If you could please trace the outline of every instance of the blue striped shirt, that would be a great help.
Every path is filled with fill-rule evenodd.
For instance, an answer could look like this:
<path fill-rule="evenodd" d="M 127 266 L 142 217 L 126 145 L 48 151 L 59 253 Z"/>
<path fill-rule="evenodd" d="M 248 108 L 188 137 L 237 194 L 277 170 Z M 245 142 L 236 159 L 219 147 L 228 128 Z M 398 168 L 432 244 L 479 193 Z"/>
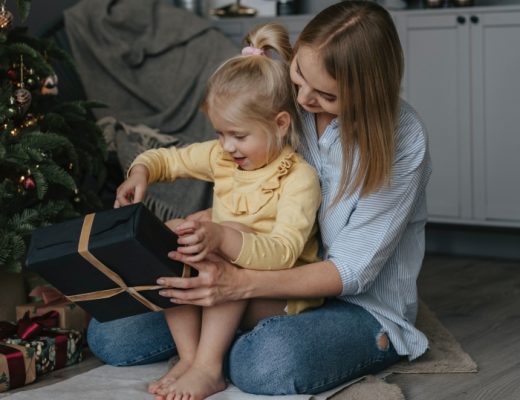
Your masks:
<path fill-rule="evenodd" d="M 389 336 L 398 354 L 414 359 L 426 351 L 428 342 L 424 334 L 414 327 L 418 306 L 416 281 L 424 258 L 426 211 L 425 190 L 431 171 L 431 163 L 428 151 L 425 129 L 412 107 L 402 100 L 398 126 L 395 138 L 395 156 L 390 184 L 371 194 L 361 198 L 358 191 L 352 195 L 345 195 L 336 206 L 330 207 L 340 186 L 342 157 L 338 120 L 334 119 L 327 127 L 321 137 L 317 136 L 314 114 L 303 112 L 304 131 L 300 152 L 318 171 L 322 187 L 322 205 L 318 213 L 323 249 L 323 258 L 333 262 L 337 268 L 341 277 L 343 289 L 340 299 L 363 307 L 377 319 Z"/>

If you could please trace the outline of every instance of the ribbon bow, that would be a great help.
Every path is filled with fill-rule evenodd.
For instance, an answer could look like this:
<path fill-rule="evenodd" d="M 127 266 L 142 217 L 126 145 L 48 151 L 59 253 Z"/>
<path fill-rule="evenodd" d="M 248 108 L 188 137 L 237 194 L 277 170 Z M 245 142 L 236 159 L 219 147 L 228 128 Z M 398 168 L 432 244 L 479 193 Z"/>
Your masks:
<path fill-rule="evenodd" d="M 0 321 L 0 340 L 8 338 L 16 334 L 20 338 L 23 340 L 28 340 L 33 338 L 39 334 L 44 329 L 55 327 L 57 327 L 59 322 L 59 312 L 52 310 L 40 316 L 31 317 L 28 310 L 16 325 L 5 321 Z"/>

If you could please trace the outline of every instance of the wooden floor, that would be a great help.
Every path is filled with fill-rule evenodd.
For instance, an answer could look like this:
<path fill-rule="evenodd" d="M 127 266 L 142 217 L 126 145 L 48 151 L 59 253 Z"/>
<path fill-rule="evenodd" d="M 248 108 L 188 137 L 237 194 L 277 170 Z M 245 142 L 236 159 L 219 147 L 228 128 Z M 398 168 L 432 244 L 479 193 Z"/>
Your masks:
<path fill-rule="evenodd" d="M 419 295 L 479 365 L 479 372 L 475 374 L 410 375 L 392 375 L 386 380 L 400 386 L 407 400 L 520 400 L 520 261 L 505 261 L 471 258 L 428 255 L 419 280 Z"/>

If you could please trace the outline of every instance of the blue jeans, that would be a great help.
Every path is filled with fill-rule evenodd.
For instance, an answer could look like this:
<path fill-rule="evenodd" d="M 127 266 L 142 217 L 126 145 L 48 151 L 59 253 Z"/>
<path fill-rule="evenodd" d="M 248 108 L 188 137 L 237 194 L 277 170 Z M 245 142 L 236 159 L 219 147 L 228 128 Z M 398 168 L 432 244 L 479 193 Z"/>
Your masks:
<path fill-rule="evenodd" d="M 230 349 L 225 367 L 228 376 L 232 383 L 245 392 L 257 394 L 274 395 L 305 393 L 315 394 L 328 390 L 357 377 L 378 372 L 399 361 L 400 357 L 382 331 L 381 326 L 373 316 L 361 307 L 337 300 L 328 300 L 322 307 L 296 315 L 271 317 L 263 320 L 252 330 L 238 336 Z M 150 313 L 104 323 L 92 319 L 88 331 L 88 343 L 93 353 L 108 364 L 125 366 L 149 363 L 165 360 L 176 354 L 173 341 L 162 313 Z"/>

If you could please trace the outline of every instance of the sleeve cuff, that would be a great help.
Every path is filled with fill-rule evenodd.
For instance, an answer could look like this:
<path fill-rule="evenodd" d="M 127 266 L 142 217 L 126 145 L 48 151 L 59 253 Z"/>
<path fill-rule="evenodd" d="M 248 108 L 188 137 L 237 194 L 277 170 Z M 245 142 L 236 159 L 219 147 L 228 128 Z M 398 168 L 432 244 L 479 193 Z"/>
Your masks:
<path fill-rule="evenodd" d="M 247 248 L 246 243 L 247 234 L 246 236 L 244 232 L 240 232 L 242 237 L 242 246 L 238 255 L 234 260 L 231 260 L 231 263 L 241 266 L 248 265 L 243 263 L 245 262 L 244 258 L 246 258 L 245 251 L 243 250 Z M 249 256 L 249 258 L 249 264 L 251 261 Z"/>
<path fill-rule="evenodd" d="M 336 267 L 340 276 L 343 288 L 342 291 L 341 296 L 358 294 L 359 289 L 359 285 L 354 276 L 351 269 L 345 263 L 338 259 L 334 258 L 327 259 L 332 262 Z"/>

